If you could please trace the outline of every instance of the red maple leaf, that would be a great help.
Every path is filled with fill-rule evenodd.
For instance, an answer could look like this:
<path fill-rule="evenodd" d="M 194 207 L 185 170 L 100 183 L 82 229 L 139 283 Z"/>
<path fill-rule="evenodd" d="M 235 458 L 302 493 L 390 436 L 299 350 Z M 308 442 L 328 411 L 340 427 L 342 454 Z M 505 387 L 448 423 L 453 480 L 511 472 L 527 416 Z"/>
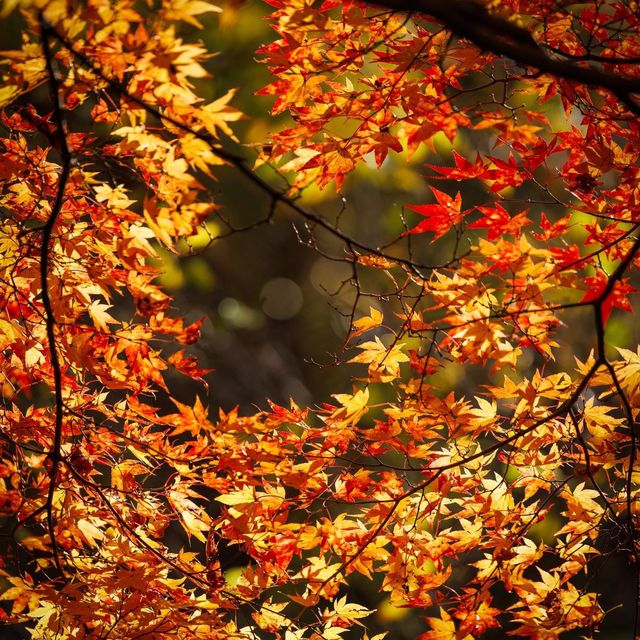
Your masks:
<path fill-rule="evenodd" d="M 635 288 L 628 284 L 627 278 L 615 283 L 612 289 L 604 298 L 600 303 L 600 310 L 603 326 L 606 324 L 613 309 L 616 308 L 629 312 L 633 311 L 631 305 L 627 297 L 628 294 L 638 292 Z M 586 277 L 585 281 L 589 288 L 580 302 L 592 302 L 601 299 L 606 290 L 608 283 L 608 278 L 603 272 L 599 271 L 595 276 Z"/>
<path fill-rule="evenodd" d="M 434 241 L 442 236 L 450 230 L 452 226 L 459 223 L 470 210 L 461 211 L 461 196 L 459 191 L 453 199 L 447 194 L 433 187 L 430 187 L 437 200 L 438 204 L 431 204 L 407 206 L 410 209 L 425 217 L 418 225 L 406 232 L 405 235 L 429 232 L 435 232 Z"/>

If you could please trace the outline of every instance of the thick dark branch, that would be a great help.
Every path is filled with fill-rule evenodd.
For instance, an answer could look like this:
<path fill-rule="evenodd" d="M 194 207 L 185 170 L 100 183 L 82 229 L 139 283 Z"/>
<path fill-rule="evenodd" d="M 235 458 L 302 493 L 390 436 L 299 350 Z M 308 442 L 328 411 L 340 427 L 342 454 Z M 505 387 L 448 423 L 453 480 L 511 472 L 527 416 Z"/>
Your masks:
<path fill-rule="evenodd" d="M 627 526 L 632 556 L 636 567 L 635 598 L 636 605 L 635 612 L 634 633 L 637 633 L 640 622 L 640 572 L 638 568 L 640 557 L 636 543 L 637 537 L 637 529 L 633 512 L 633 504 L 635 500 L 632 496 L 633 475 L 638 455 L 637 429 L 633 409 L 627 395 L 623 389 L 614 366 L 607 358 L 605 352 L 605 322 L 603 316 L 603 306 L 608 297 L 612 294 L 616 285 L 620 282 L 640 251 L 640 237 L 638 237 L 626 255 L 621 261 L 608 279 L 605 287 L 597 299 L 593 301 L 595 316 L 595 324 L 598 360 L 603 362 L 611 377 L 613 385 L 620 400 L 628 429 L 630 442 L 630 449 L 625 483 L 626 489 Z M 587 457 L 587 469 L 589 464 Z"/>
<path fill-rule="evenodd" d="M 609 277 L 606 286 L 598 298 L 597 303 L 602 304 L 605 300 L 613 291 L 616 284 L 621 281 L 629 267 L 640 251 L 640 235 L 634 243 L 624 258 L 623 258 L 614 271 Z"/>
<path fill-rule="evenodd" d="M 441 22 L 455 34 L 470 41 L 484 51 L 508 58 L 522 66 L 536 69 L 540 72 L 553 75 L 558 78 L 579 83 L 588 86 L 606 89 L 618 97 L 630 111 L 640 116 L 640 105 L 634 100 L 633 95 L 640 93 L 640 80 L 609 73 L 592 65 L 578 64 L 574 62 L 551 57 L 538 45 L 529 31 L 516 25 L 503 17 L 490 13 L 481 5 L 471 0 L 368 0 L 368 4 L 386 8 L 395 11 L 424 14 Z"/>
<path fill-rule="evenodd" d="M 56 345 L 55 318 L 49 293 L 48 279 L 52 258 L 52 246 L 53 232 L 64 202 L 65 189 L 70 175 L 72 160 L 66 137 L 64 116 L 60 101 L 58 80 L 53 65 L 53 53 L 50 46 L 51 28 L 41 15 L 40 20 L 42 45 L 46 63 L 55 130 L 52 136 L 55 146 L 61 157 L 61 169 L 55 197 L 50 214 L 42 230 L 42 243 L 40 253 L 40 282 L 47 338 L 54 384 L 55 414 L 53 441 L 48 456 L 50 465 L 49 474 L 49 487 L 46 505 L 48 529 L 55 563 L 60 575 L 65 577 L 56 540 L 53 504 L 57 475 L 60 467 L 63 423 L 63 403 L 61 366 Z"/>

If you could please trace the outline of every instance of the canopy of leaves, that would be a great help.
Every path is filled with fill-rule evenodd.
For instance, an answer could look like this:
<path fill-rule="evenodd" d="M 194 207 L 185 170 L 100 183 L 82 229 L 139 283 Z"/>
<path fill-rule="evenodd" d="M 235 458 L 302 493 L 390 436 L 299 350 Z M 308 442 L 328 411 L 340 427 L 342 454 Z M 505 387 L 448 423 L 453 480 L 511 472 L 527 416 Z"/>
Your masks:
<path fill-rule="evenodd" d="M 396 606 L 416 610 L 424 623 L 420 640 L 466 640 L 495 634 L 544 639 L 594 635 L 605 615 L 598 572 L 608 558 L 621 559 L 638 585 L 640 350 L 613 330 L 632 313 L 640 251 L 640 17 L 635 3 L 615 0 L 576 3 L 538 0 L 270 1 L 276 38 L 256 53 L 272 76 L 266 87 L 253 87 L 285 120 L 246 162 L 242 152 L 234 90 L 203 98 L 209 52 L 195 31 L 214 14 L 238 11 L 238 2 L 219 7 L 203 0 L 21 0 L 5 0 L 1 11 L 20 25 L 21 46 L 0 53 L 0 393 L 0 511 L 3 561 L 0 571 L 1 620 L 28 629 L 33 638 L 163 638 L 323 640 L 370 637 L 372 611 L 358 600 L 353 584 L 367 580 Z M 320 406 L 277 405 L 245 416 L 231 408 L 214 415 L 201 399 L 180 402 L 170 388 L 171 370 L 204 385 L 207 371 L 189 351 L 204 324 L 181 319 L 160 283 L 159 254 L 180 255 L 194 238 L 220 242 L 239 231 L 214 199 L 211 182 L 224 165 L 266 195 L 272 205 L 252 227 L 289 215 L 307 246 L 348 266 L 354 294 L 340 362 L 352 362 L 354 385 Z M 396 210 L 394 231 L 379 242 L 368 243 L 366 212 L 355 212 L 356 225 L 303 206 L 309 188 L 345 189 L 358 166 L 390 171 L 444 142 L 447 150 L 421 168 L 430 189 Z M 476 373 L 466 390 L 453 389 L 447 373 L 458 366 Z M 243 557 L 234 576 L 223 564 L 230 548 Z M 543 537 L 535 527 L 547 518 L 555 525 Z M 280 180 L 268 181 L 265 164 Z"/>

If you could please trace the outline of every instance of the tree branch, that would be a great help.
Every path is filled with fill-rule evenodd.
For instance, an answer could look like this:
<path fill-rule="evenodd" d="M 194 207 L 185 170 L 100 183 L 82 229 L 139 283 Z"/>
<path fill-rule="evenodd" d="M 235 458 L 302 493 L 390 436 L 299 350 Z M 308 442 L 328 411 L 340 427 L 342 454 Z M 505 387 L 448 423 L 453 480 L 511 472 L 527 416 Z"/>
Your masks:
<path fill-rule="evenodd" d="M 417 263 L 413 260 L 392 255 L 379 248 L 371 247 L 348 235 L 319 215 L 299 204 L 296 199 L 261 177 L 250 167 L 245 158 L 221 147 L 219 141 L 208 133 L 192 127 L 174 118 L 129 92 L 126 86 L 116 79 L 107 77 L 97 65 L 81 52 L 77 51 L 63 35 L 51 27 L 50 32 L 63 47 L 79 60 L 81 64 L 106 83 L 122 97 L 137 105 L 161 122 L 168 123 L 182 131 L 190 134 L 206 143 L 214 155 L 231 165 L 249 181 L 270 197 L 273 203 L 281 203 L 308 222 L 323 229 L 343 242 L 352 254 L 356 250 L 386 259 L 406 268 L 421 279 L 427 279 L 424 272 L 446 267 L 457 261 L 460 257 L 456 256 L 442 264 L 429 265 Z"/>
<path fill-rule="evenodd" d="M 521 27 L 498 15 L 492 14 L 481 5 L 471 0 L 368 0 L 368 4 L 400 12 L 417 13 L 432 17 L 441 22 L 455 34 L 470 41 L 484 51 L 493 53 L 499 56 L 509 58 L 521 66 L 534 68 L 543 73 L 550 74 L 558 78 L 579 83 L 590 87 L 606 89 L 616 96 L 626 107 L 636 115 L 640 115 L 640 105 L 634 100 L 633 95 L 640 93 L 640 80 L 609 73 L 591 65 L 579 64 L 566 60 L 560 60 L 549 56 L 539 45 L 528 30 Z"/>
<path fill-rule="evenodd" d="M 48 279 L 52 258 L 52 243 L 54 227 L 63 206 L 65 190 L 71 170 L 72 158 L 66 139 L 64 114 L 60 102 L 59 85 L 53 64 L 53 53 L 50 46 L 50 39 L 54 33 L 41 12 L 40 17 L 41 39 L 49 81 L 50 97 L 53 108 L 53 118 L 56 128 L 52 135 L 53 141 L 61 157 L 62 164 L 55 197 L 50 214 L 42 230 L 42 243 L 40 251 L 40 281 L 47 338 L 54 384 L 55 408 L 55 416 L 53 440 L 48 456 L 50 464 L 49 473 L 49 489 L 46 503 L 47 523 L 56 568 L 64 580 L 65 576 L 56 540 L 53 504 L 57 476 L 61 460 L 63 417 L 62 372 L 56 345 L 55 327 L 56 323 L 48 288 Z"/>

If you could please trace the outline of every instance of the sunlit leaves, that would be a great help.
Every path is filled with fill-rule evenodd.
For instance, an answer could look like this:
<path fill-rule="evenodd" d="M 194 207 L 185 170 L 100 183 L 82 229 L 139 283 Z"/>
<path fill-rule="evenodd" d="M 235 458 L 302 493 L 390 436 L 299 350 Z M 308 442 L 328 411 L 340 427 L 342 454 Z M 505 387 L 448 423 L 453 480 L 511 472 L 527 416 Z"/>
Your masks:
<path fill-rule="evenodd" d="M 420 640 L 459 640 L 472 640 L 473 636 L 468 634 L 464 635 L 460 635 L 456 628 L 456 624 L 444 610 L 441 610 L 441 618 L 429 617 L 428 622 L 432 629 L 426 632 L 419 637 Z"/>
<path fill-rule="evenodd" d="M 396 344 L 388 348 L 376 337 L 375 341 L 362 343 L 357 347 L 363 351 L 358 355 L 349 361 L 353 363 L 364 363 L 368 364 L 369 379 L 374 381 L 387 382 L 394 380 L 400 376 L 400 363 L 409 361 L 409 357 L 402 351 L 403 344 Z"/>
<path fill-rule="evenodd" d="M 269 163 L 289 174 L 292 194 L 307 186 L 350 188 L 346 178 L 364 164 L 391 175 L 409 155 L 429 154 L 405 201 L 396 199 L 383 225 L 365 211 L 349 223 L 351 200 L 332 219 L 306 209 L 258 177 L 225 146 L 237 142 L 238 92 L 211 90 L 209 52 L 190 32 L 221 9 L 203 0 L 168 0 L 152 6 L 131 0 L 98 3 L 27 2 L 20 48 L 0 54 L 2 121 L 0 171 L 0 392 L 0 506 L 8 560 L 2 567 L 2 618 L 31 627 L 35 638 L 75 637 L 252 639 L 264 632 L 286 640 L 365 638 L 376 623 L 360 584 L 374 584 L 392 604 L 414 611 L 421 640 L 469 640 L 488 633 L 554 639 L 568 631 L 591 636 L 604 615 L 592 577 L 615 551 L 637 556 L 638 483 L 635 423 L 639 409 L 640 359 L 620 313 L 634 311 L 638 265 L 638 137 L 635 98 L 575 79 L 588 64 L 626 82 L 635 76 L 638 17 L 624 2 L 562 8 L 539 2 L 459 4 L 474 14 L 461 33 L 459 23 L 350 2 L 272 1 L 277 39 L 259 50 L 273 77 L 259 95 L 274 97 L 272 112 L 288 119 L 260 149 L 257 165 Z M 305 221 L 296 227 L 303 242 L 350 269 L 340 289 L 356 291 L 338 361 L 351 364 L 353 386 L 312 407 L 255 400 L 265 411 L 222 410 L 214 417 L 206 401 L 208 371 L 192 350 L 206 321 L 180 319 L 159 278 L 161 257 L 204 248 L 224 236 L 211 179 L 227 163 L 269 195 L 274 219 L 285 209 Z M 489 30 L 491 54 L 470 43 L 476 21 Z M 512 62 L 498 54 L 515 44 L 534 58 Z M 171 396 L 170 385 L 186 378 L 197 390 Z M 536 68 L 547 54 L 558 76 Z"/>
<path fill-rule="evenodd" d="M 621 357 L 620 361 L 614 362 L 614 366 L 621 386 L 632 406 L 637 409 L 640 404 L 640 347 L 637 352 L 626 349 L 620 349 L 619 352 Z"/>

